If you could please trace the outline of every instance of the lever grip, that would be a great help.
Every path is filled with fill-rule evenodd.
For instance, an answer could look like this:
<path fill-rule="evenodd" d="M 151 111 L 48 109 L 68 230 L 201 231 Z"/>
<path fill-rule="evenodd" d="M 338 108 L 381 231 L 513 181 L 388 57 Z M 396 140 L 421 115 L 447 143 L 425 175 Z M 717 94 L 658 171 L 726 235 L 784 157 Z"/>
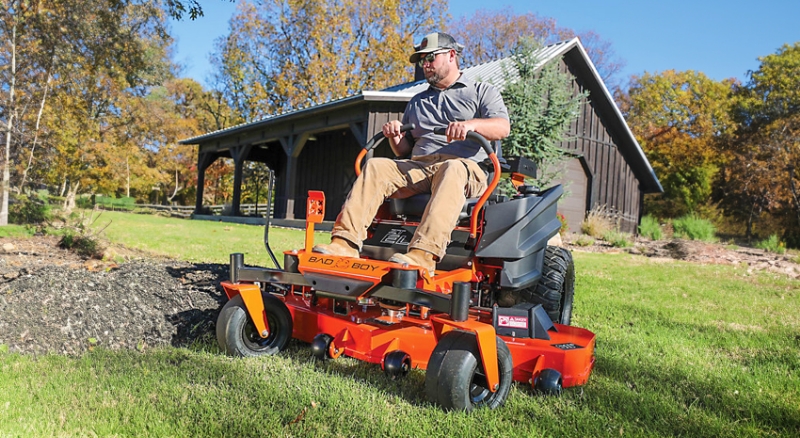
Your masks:
<path fill-rule="evenodd" d="M 382 131 L 374 135 L 366 144 L 363 149 L 369 151 L 377 146 L 385 137 Z M 405 132 L 415 129 L 415 124 L 410 123 L 401 126 L 400 131 Z"/>
<path fill-rule="evenodd" d="M 466 137 L 468 139 L 477 142 L 484 150 L 488 155 L 495 153 L 494 149 L 485 137 L 478 133 L 474 131 L 468 131 Z M 441 135 L 446 135 L 446 127 L 440 127 L 433 130 L 434 134 Z"/>

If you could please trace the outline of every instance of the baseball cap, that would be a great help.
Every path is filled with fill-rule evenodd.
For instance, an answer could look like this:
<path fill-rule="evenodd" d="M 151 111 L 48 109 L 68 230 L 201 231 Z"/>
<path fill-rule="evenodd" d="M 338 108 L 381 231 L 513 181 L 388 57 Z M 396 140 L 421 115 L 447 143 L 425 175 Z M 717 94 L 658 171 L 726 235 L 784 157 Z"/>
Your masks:
<path fill-rule="evenodd" d="M 410 57 L 409 59 L 412 64 L 417 63 L 421 56 L 432 52 L 444 49 L 453 49 L 460 54 L 464 47 L 463 45 L 457 43 L 451 35 L 441 32 L 435 32 L 425 36 L 420 44 L 414 47 L 415 51 Z"/>

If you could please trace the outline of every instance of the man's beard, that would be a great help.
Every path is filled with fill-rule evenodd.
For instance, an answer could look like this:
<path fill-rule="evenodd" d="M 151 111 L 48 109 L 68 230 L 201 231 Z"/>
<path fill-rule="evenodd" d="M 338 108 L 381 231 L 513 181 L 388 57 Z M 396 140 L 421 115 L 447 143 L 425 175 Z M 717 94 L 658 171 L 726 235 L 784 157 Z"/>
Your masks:
<path fill-rule="evenodd" d="M 437 73 L 435 73 L 427 78 L 426 77 L 427 82 L 431 85 L 435 85 L 441 81 L 443 77 L 443 76 Z"/>
<path fill-rule="evenodd" d="M 431 76 L 426 77 L 426 81 L 431 85 L 435 85 L 442 81 L 449 73 L 449 66 L 443 64 L 439 69 L 435 70 Z"/>

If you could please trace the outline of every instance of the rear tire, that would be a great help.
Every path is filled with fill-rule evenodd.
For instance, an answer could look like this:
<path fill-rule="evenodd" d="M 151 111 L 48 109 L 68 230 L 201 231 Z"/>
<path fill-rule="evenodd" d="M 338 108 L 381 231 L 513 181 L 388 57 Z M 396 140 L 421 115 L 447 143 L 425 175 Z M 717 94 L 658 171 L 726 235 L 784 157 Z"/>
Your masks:
<path fill-rule="evenodd" d="M 262 293 L 269 332 L 268 338 L 262 338 L 250 318 L 241 296 L 237 295 L 227 302 L 221 311 L 217 320 L 216 333 L 219 345 L 228 355 L 242 357 L 255 357 L 275 354 L 285 349 L 292 335 L 293 324 L 290 312 L 284 303 L 277 298 L 267 293 Z"/>
<path fill-rule="evenodd" d="M 498 390 L 492 394 L 487 385 L 476 337 L 473 333 L 454 330 L 443 335 L 432 354 L 428 365 L 425 384 L 428 399 L 447 410 L 471 411 L 476 408 L 487 407 L 491 410 L 502 405 L 507 397 L 511 386 L 513 365 L 510 351 L 502 339 L 496 338 L 500 382 Z"/>
<path fill-rule="evenodd" d="M 565 325 L 570 325 L 573 306 L 574 296 L 575 268 L 571 253 L 566 248 L 547 246 L 545 254 L 541 278 L 536 286 L 510 291 L 502 291 L 498 301 L 501 306 L 509 306 L 524 302 L 536 304 L 541 304 L 552 321 Z"/>

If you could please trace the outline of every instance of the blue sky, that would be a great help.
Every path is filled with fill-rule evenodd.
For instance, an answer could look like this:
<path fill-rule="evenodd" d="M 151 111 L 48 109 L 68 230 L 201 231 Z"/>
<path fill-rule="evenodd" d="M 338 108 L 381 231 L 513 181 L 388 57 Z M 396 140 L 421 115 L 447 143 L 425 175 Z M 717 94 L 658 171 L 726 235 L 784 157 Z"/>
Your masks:
<path fill-rule="evenodd" d="M 761 0 L 755 1 L 733 0 L 637 0 L 520 0 L 516 1 L 498 0 L 490 2 L 475 0 L 452 0 L 448 12 L 454 17 L 469 16 L 478 9 L 496 10 L 510 7 L 517 13 L 533 12 L 541 16 L 554 18 L 559 26 L 571 28 L 579 32 L 592 30 L 611 43 L 618 57 L 626 63 L 622 80 L 632 74 L 653 73 L 671 69 L 701 71 L 713 79 L 737 78 L 744 81 L 748 70 L 756 70 L 759 65 L 757 58 L 776 52 L 782 45 L 800 42 L 800 0 Z M 172 23 L 173 34 L 177 39 L 175 60 L 185 66 L 184 75 L 204 83 L 210 71 L 208 56 L 212 50 L 215 39 L 227 33 L 229 19 L 235 10 L 235 4 L 224 0 L 200 0 L 206 15 L 194 21 L 186 20 Z"/>

